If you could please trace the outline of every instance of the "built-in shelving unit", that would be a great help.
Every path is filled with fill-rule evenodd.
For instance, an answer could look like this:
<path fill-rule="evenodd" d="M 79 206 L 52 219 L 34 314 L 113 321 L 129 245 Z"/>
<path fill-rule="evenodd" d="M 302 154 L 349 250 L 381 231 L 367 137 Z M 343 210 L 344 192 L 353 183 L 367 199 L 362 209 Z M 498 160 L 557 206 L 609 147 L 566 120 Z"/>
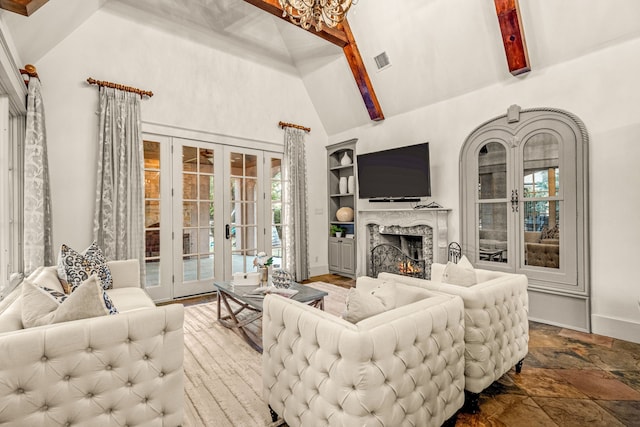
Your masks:
<path fill-rule="evenodd" d="M 327 147 L 328 185 L 328 205 L 328 225 L 327 230 L 329 241 L 329 272 L 355 278 L 356 270 L 356 224 L 357 207 L 356 146 L 357 138 L 336 144 Z M 338 211 L 343 208 L 351 208 L 354 217 L 348 221 L 338 217 Z M 330 230 L 332 225 L 343 228 L 343 233 L 341 237 L 336 237 Z"/>

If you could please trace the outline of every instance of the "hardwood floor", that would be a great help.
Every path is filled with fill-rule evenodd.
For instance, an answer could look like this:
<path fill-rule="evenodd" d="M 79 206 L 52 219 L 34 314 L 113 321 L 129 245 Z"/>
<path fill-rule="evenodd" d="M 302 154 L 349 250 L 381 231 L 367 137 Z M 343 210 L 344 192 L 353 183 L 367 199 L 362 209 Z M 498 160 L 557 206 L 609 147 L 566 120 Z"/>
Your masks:
<path fill-rule="evenodd" d="M 513 368 L 480 395 L 480 412 L 476 414 L 459 413 L 455 425 L 480 427 L 491 426 L 547 426 L 552 427 L 591 426 L 640 426 L 640 345 L 599 335 L 589 334 L 530 321 L 529 351 L 520 374 L 516 374 Z M 329 274 L 310 278 L 302 283 L 321 281 L 348 288 L 356 285 L 354 279 Z M 178 301 L 187 305 L 210 301 L 216 298 L 215 293 Z"/>

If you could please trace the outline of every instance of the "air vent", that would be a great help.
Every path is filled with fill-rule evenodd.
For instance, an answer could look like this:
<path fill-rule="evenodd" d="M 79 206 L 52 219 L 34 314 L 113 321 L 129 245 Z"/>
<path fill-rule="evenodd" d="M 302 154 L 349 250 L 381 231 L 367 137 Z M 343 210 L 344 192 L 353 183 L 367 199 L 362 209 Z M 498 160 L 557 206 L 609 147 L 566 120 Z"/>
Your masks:
<path fill-rule="evenodd" d="M 391 64 L 388 56 L 386 52 L 382 52 L 382 53 L 374 57 L 378 71 L 382 70 L 390 66 Z"/>

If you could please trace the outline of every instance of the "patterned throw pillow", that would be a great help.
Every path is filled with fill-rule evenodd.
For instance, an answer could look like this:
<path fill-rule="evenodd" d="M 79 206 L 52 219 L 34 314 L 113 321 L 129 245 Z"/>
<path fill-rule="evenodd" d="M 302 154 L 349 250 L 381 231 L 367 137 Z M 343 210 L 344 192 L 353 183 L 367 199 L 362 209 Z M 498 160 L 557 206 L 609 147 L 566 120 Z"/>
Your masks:
<path fill-rule="evenodd" d="M 556 224 L 555 226 L 550 229 L 546 226 L 543 226 L 542 230 L 541 231 L 541 239 L 559 239 L 560 234 L 559 229 L 559 224 Z"/>
<path fill-rule="evenodd" d="M 102 288 L 106 290 L 112 288 L 112 279 L 110 270 L 106 263 L 106 259 L 97 244 L 94 241 L 82 254 L 64 244 L 61 247 L 58 259 L 58 274 L 66 293 L 70 293 L 93 274 L 95 274 L 99 277 Z"/>

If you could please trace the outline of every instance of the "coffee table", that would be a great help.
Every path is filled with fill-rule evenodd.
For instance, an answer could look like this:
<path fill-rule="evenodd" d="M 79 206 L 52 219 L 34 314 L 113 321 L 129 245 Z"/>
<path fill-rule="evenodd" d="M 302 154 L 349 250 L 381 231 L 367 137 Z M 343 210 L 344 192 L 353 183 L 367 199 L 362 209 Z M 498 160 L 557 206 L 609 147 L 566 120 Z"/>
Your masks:
<path fill-rule="evenodd" d="M 246 327 L 251 323 L 262 318 L 263 310 L 263 298 L 247 295 L 253 288 L 249 288 L 245 286 L 235 288 L 231 281 L 214 282 L 217 292 L 217 320 L 225 327 L 236 330 L 253 348 L 262 353 L 261 337 L 250 332 Z M 324 298 L 329 293 L 307 286 L 301 285 L 297 283 L 292 283 L 289 289 L 294 289 L 298 291 L 291 299 L 316 307 L 324 311 Z M 251 312 L 247 315 L 241 318 L 238 315 L 245 310 Z M 231 306 L 231 301 L 240 306 L 234 310 Z M 224 305 L 227 314 L 222 315 L 221 305 Z"/>

